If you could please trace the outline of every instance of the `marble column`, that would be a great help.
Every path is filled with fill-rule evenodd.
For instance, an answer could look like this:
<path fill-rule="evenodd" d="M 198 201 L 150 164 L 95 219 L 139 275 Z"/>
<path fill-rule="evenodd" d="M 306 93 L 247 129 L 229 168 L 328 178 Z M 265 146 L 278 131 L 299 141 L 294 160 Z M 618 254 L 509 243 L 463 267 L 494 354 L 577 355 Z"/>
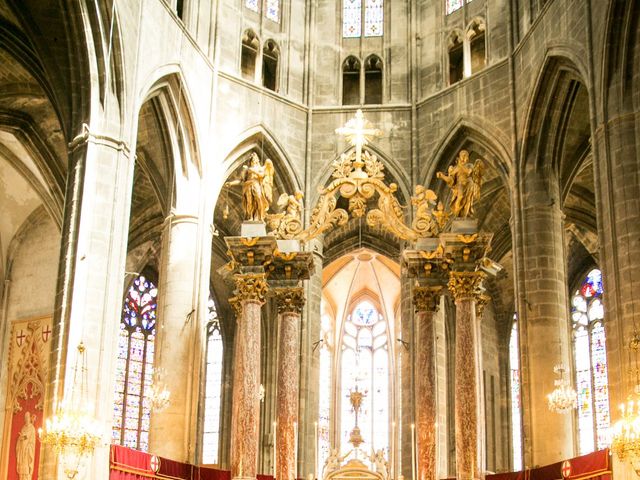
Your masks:
<path fill-rule="evenodd" d="M 437 471 L 436 454 L 436 420 L 437 416 L 436 387 L 436 346 L 434 318 L 439 306 L 441 291 L 441 287 L 415 287 L 413 298 L 415 307 L 416 343 L 415 370 L 417 374 L 415 381 L 415 408 L 417 447 L 417 480 L 435 480 Z"/>
<path fill-rule="evenodd" d="M 231 425 L 231 474 L 233 479 L 255 479 L 258 459 L 259 432 L 260 338 L 261 308 L 264 303 L 267 286 L 264 274 L 245 273 L 235 275 L 236 288 L 234 297 L 230 300 L 236 311 L 236 326 L 233 367 L 232 414 Z"/>
<path fill-rule="evenodd" d="M 456 475 L 458 480 L 468 480 L 480 478 L 480 474 L 478 462 L 478 428 L 479 382 L 477 366 L 478 350 L 478 343 L 476 323 L 476 299 L 480 285 L 484 277 L 483 272 L 461 272 L 451 271 L 448 286 L 455 300 L 456 308 L 455 367 L 455 417 Z"/>
<path fill-rule="evenodd" d="M 276 295 L 280 326 L 278 334 L 276 427 L 276 478 L 280 480 L 293 480 L 297 478 L 296 452 L 297 448 L 295 426 L 298 422 L 299 373 L 300 355 L 300 331 L 301 315 L 305 302 L 304 288 L 300 287 L 280 288 L 276 290 Z"/>

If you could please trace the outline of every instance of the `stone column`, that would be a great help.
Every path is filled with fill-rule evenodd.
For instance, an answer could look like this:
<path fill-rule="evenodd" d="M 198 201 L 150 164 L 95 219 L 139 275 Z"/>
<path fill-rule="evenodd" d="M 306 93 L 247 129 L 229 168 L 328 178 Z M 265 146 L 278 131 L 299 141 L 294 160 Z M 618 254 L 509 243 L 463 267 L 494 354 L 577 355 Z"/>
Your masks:
<path fill-rule="evenodd" d="M 480 385 L 477 371 L 478 345 L 476 322 L 476 298 L 479 287 L 485 275 L 481 272 L 469 272 L 451 271 L 448 287 L 455 300 L 456 308 L 455 374 L 455 418 L 456 464 L 457 480 L 468 480 L 480 478 L 480 474 L 478 462 L 478 405 L 480 400 L 478 394 Z"/>
<path fill-rule="evenodd" d="M 519 273 L 524 289 L 520 291 L 518 308 L 522 379 L 525 464 L 530 466 L 554 463 L 574 456 L 573 425 L 573 415 L 561 415 L 548 410 L 547 395 L 554 390 L 554 366 L 561 363 L 567 366 L 572 365 L 569 359 L 570 345 L 568 327 L 568 302 L 564 244 L 563 214 L 557 203 L 549 204 L 549 198 L 543 187 L 531 182 L 532 190 L 527 196 L 523 216 L 524 227 L 523 248 L 516 256 L 522 255 L 522 260 L 517 260 Z"/>
<path fill-rule="evenodd" d="M 301 286 L 291 288 L 280 288 L 276 290 L 276 295 L 280 326 L 278 336 L 277 381 L 276 424 L 276 478 L 283 480 L 293 480 L 297 478 L 295 426 L 298 422 L 298 414 L 300 342 L 300 331 L 301 315 L 305 302 L 304 290 Z"/>
<path fill-rule="evenodd" d="M 167 407 L 159 413 L 152 416 L 149 440 L 149 450 L 155 454 L 181 461 L 194 461 L 189 456 L 190 421 L 195 412 L 195 406 L 192 401 L 194 388 L 191 377 L 185 373 L 193 370 L 192 351 L 196 341 L 198 314 L 189 315 L 197 306 L 198 278 L 196 274 L 198 234 L 198 220 L 196 216 L 171 214 L 165 221 L 162 242 L 162 253 L 159 284 L 159 298 L 158 321 L 160 327 L 154 358 L 155 370 L 162 369 L 164 374 L 162 379 L 170 391 L 170 401 Z"/>
<path fill-rule="evenodd" d="M 415 415 L 417 442 L 417 480 L 435 480 L 437 471 L 436 454 L 436 423 L 437 419 L 436 384 L 436 351 L 434 317 L 439 306 L 441 287 L 415 287 L 413 299 L 415 308 L 416 342 L 415 370 L 416 374 L 415 385 Z"/>
<path fill-rule="evenodd" d="M 255 479 L 258 459 L 259 427 L 260 345 L 261 309 L 267 289 L 267 284 L 263 273 L 235 274 L 236 289 L 234 298 L 230 299 L 236 311 L 236 331 L 235 335 L 232 403 L 231 438 L 231 474 L 233 479 Z"/>

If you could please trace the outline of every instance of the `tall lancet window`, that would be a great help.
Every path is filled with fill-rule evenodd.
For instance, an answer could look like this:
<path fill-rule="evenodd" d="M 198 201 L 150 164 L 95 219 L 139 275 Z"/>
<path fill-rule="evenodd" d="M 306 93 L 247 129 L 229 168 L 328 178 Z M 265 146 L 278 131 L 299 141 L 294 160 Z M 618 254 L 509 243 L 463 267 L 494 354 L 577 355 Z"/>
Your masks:
<path fill-rule="evenodd" d="M 610 423 L 609 401 L 603 305 L 602 300 L 603 290 L 601 270 L 594 269 L 589 272 L 572 299 L 572 318 L 576 382 L 578 397 L 578 426 L 580 455 L 609 446 L 610 440 L 608 434 Z"/>
<path fill-rule="evenodd" d="M 218 464 L 220 425 L 221 401 L 223 346 L 221 331 L 214 300 L 210 297 L 208 303 L 207 341 L 206 354 L 205 401 L 203 437 L 203 464 Z"/>
<path fill-rule="evenodd" d="M 514 320 L 509 342 L 510 366 L 511 418 L 512 438 L 513 471 L 518 471 L 522 470 L 522 424 L 520 376 L 519 342 L 518 327 L 517 321 L 514 314 Z"/>
<path fill-rule="evenodd" d="M 348 441 L 355 422 L 355 416 L 350 403 L 349 392 L 357 386 L 358 390 L 366 393 L 358 419 L 358 425 L 365 443 L 360 448 L 366 452 L 383 450 L 387 459 L 389 452 L 389 426 L 390 404 L 388 326 L 384 318 L 369 300 L 362 300 L 357 304 L 345 321 L 342 334 L 341 359 L 341 417 L 340 436 L 341 450 L 344 454 L 352 448 Z"/>
<path fill-rule="evenodd" d="M 112 433 L 112 439 L 114 443 L 144 451 L 148 451 L 148 446 L 151 406 L 148 394 L 151 386 L 153 374 L 154 342 L 156 331 L 157 287 L 148 279 L 140 274 L 132 283 L 125 298 L 118 342 L 118 353 L 116 369 L 116 396 L 114 408 L 114 423 Z"/>
<path fill-rule="evenodd" d="M 322 475 L 325 462 L 330 453 L 331 443 L 330 433 L 331 429 L 331 417 L 332 379 L 332 350 L 331 341 L 333 329 L 332 326 L 332 318 L 328 315 L 324 314 L 321 318 L 321 341 L 319 345 L 320 350 L 319 355 L 319 405 L 318 428 L 318 439 L 317 472 Z"/>

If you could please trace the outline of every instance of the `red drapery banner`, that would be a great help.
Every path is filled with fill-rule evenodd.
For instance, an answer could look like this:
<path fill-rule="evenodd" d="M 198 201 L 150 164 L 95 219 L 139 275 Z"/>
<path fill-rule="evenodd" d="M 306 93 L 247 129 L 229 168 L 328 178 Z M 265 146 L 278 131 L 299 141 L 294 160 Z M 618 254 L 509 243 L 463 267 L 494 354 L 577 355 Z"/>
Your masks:
<path fill-rule="evenodd" d="M 231 475 L 229 471 L 220 470 L 196 466 L 171 460 L 117 445 L 111 445 L 110 460 L 110 480 L 145 480 L 149 479 L 160 480 L 231 480 Z"/>
<path fill-rule="evenodd" d="M 529 469 L 524 471 L 489 475 L 486 476 L 486 480 L 584 480 L 590 479 L 597 480 L 612 480 L 612 472 L 609 449 L 605 449 L 585 455 L 573 458 L 569 460 L 533 469 Z"/>

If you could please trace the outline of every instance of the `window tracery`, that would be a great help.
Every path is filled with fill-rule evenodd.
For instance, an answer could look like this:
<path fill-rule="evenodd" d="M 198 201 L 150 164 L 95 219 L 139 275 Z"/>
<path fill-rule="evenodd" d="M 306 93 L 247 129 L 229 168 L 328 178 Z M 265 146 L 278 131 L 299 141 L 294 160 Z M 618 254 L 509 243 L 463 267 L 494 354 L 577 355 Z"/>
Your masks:
<path fill-rule="evenodd" d="M 473 0 L 446 0 L 446 15 L 448 15 L 460 9 L 464 6 L 465 3 L 469 3 Z"/>
<path fill-rule="evenodd" d="M 118 342 L 118 352 L 116 368 L 116 397 L 114 407 L 114 423 L 112 433 L 113 443 L 144 451 L 148 450 L 151 404 L 148 394 L 152 383 L 153 373 L 154 344 L 156 332 L 157 288 L 154 283 L 141 274 L 132 283 L 125 298 Z"/>
<path fill-rule="evenodd" d="M 388 325 L 384 318 L 369 300 L 362 300 L 355 307 L 345 321 L 343 329 L 341 352 L 341 384 L 340 405 L 341 409 L 340 442 L 341 451 L 345 453 L 350 450 L 349 435 L 355 423 L 355 418 L 349 399 L 349 391 L 357 386 L 359 390 L 367 392 L 358 419 L 360 429 L 365 442 L 361 448 L 365 451 L 382 449 L 388 457 L 389 450 L 390 396 L 389 367 Z"/>
<path fill-rule="evenodd" d="M 609 443 L 608 433 L 610 424 L 610 417 L 604 319 L 604 311 L 602 302 L 603 288 L 601 271 L 596 268 L 589 272 L 572 298 L 572 320 L 575 369 L 578 398 L 578 433 L 580 455 L 607 447 Z"/>
<path fill-rule="evenodd" d="M 384 0 L 365 0 L 363 9 L 363 0 L 343 0 L 343 38 L 360 38 L 363 34 L 363 23 L 364 25 L 364 37 L 377 37 L 383 35 L 384 12 Z"/>

